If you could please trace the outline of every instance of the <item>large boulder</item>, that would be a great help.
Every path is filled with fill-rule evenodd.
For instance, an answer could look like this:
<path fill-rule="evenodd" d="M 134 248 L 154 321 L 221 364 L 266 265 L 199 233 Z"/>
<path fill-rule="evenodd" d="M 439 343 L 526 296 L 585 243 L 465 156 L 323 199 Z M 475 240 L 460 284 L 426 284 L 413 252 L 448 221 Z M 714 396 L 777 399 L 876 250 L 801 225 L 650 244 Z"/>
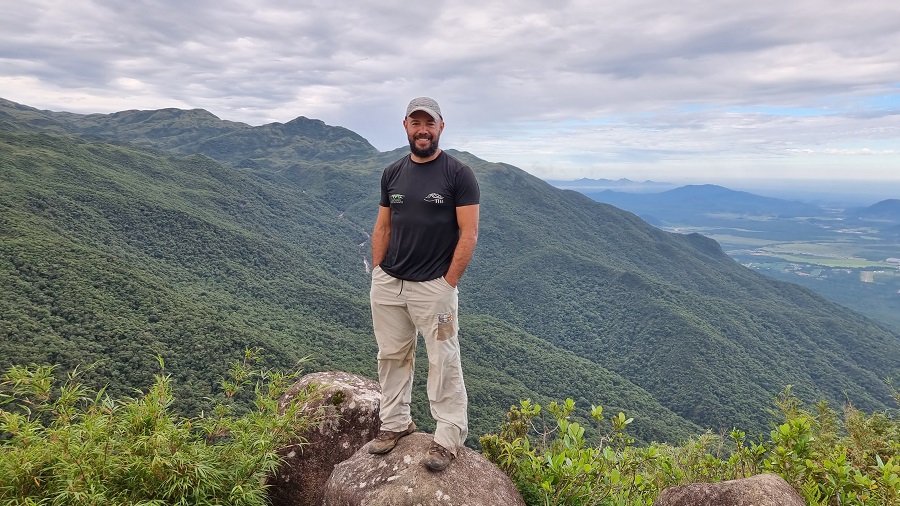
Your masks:
<path fill-rule="evenodd" d="M 655 502 L 655 506 L 806 506 L 803 498 L 780 476 L 772 474 L 760 474 L 752 477 L 715 483 L 700 483 L 671 487 L 663 490 Z"/>
<path fill-rule="evenodd" d="M 524 501 L 509 478 L 482 455 L 468 448 L 461 448 L 457 457 L 444 472 L 435 473 L 430 471 L 421 463 L 434 437 L 423 433 L 414 433 L 402 438 L 390 453 L 383 455 L 370 455 L 364 447 L 347 460 L 336 466 L 326 485 L 322 506 L 404 506 L 427 505 L 456 506 L 524 506 Z"/>
<path fill-rule="evenodd" d="M 272 504 L 276 506 L 319 506 L 325 485 L 335 465 L 350 457 L 377 435 L 380 425 L 379 415 L 380 387 L 377 382 L 344 372 L 322 372 L 307 375 L 301 378 L 283 395 L 279 402 L 282 409 L 301 392 L 314 387 L 320 395 L 306 405 L 303 410 L 315 411 L 322 407 L 326 416 L 325 422 L 301 436 L 307 442 L 295 441 L 278 451 L 284 460 L 281 466 L 267 481 L 270 486 L 268 493 Z"/>

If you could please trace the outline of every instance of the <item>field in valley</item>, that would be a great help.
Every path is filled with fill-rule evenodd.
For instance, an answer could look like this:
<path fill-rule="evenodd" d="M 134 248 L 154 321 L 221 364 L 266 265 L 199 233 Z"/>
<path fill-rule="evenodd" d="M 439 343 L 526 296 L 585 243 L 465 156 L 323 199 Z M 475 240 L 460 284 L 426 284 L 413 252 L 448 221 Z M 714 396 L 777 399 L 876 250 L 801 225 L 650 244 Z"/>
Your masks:
<path fill-rule="evenodd" d="M 803 285 L 833 300 L 869 316 L 896 329 L 900 329 L 900 237 L 882 233 L 878 228 L 866 225 L 853 226 L 831 216 L 776 219 L 759 219 L 747 216 L 717 214 L 710 217 L 710 226 L 693 225 L 666 228 L 679 233 L 697 232 L 715 239 L 729 255 L 748 267 L 770 276 Z"/>

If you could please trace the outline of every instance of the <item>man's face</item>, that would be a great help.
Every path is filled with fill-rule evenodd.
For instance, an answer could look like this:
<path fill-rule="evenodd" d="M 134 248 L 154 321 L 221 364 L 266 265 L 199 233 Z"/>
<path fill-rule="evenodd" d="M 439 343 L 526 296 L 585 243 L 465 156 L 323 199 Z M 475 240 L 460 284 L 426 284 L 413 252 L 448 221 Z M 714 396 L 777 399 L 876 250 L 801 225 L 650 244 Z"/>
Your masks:
<path fill-rule="evenodd" d="M 415 111 L 403 121 L 407 132 L 411 151 L 416 156 L 422 158 L 429 158 L 435 154 L 438 148 L 440 135 L 444 125 L 442 121 L 437 121 L 424 111 Z"/>

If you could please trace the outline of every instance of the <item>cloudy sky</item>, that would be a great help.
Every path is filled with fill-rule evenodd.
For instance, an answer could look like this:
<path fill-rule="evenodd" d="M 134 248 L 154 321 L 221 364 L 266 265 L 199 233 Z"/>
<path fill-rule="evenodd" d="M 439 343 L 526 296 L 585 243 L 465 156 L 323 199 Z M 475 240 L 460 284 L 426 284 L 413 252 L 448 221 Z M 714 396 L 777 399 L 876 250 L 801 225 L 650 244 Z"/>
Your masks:
<path fill-rule="evenodd" d="M 511 1 L 473 0 L 416 2 L 347 0 L 343 2 L 272 0 L 0 0 L 0 97 L 42 109 L 87 113 L 170 107 L 206 109 L 224 119 L 257 125 L 304 116 L 352 129 L 383 151 L 405 145 L 401 120 L 409 98 L 427 94 L 441 102 L 446 126 L 441 145 L 465 150 L 487 160 L 511 163 L 543 178 L 572 179 L 581 177 L 686 182 L 722 182 L 737 178 L 900 180 L 900 2 L 893 0 L 525 0 Z"/>

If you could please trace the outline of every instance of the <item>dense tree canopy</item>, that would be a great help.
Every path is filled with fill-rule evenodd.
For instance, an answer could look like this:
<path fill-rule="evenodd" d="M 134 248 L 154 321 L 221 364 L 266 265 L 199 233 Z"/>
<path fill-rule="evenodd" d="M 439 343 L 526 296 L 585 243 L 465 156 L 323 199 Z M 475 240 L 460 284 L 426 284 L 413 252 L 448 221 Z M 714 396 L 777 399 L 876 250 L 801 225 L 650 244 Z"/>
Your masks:
<path fill-rule="evenodd" d="M 151 382 L 157 354 L 166 359 L 183 410 L 200 410 L 233 355 L 248 347 L 261 347 L 269 366 L 288 367 L 311 355 L 307 369 L 339 369 L 375 377 L 375 351 L 368 306 L 368 235 L 376 210 L 380 169 L 403 152 L 375 153 L 346 131 L 307 122 L 268 128 L 231 124 L 197 111 L 150 114 L 140 111 L 82 117 L 13 107 L 3 101 L 0 114 L 0 370 L 16 364 L 94 364 L 85 379 L 123 393 Z M 482 222 L 477 253 L 461 285 L 463 362 L 472 403 L 472 442 L 501 422 L 508 407 L 527 397 L 539 402 L 572 396 L 580 405 L 603 404 L 635 416 L 632 433 L 645 440 L 675 440 L 701 428 L 768 430 L 765 407 L 789 383 L 804 399 L 850 400 L 867 411 L 884 408 L 892 399 L 882 380 L 900 372 L 899 336 L 800 287 L 770 280 L 736 264 L 710 238 L 664 233 L 631 214 L 552 187 L 518 169 L 454 152 L 476 170 L 482 189 Z M 425 429 L 431 423 L 423 388 L 416 387 L 415 414 Z M 319 150 L 316 156 L 290 150 L 291 139 Z M 223 135 L 242 152 L 212 149 Z M 419 359 L 417 381 L 424 381 L 425 361 Z M 116 140 L 117 127 L 129 133 Z"/>

